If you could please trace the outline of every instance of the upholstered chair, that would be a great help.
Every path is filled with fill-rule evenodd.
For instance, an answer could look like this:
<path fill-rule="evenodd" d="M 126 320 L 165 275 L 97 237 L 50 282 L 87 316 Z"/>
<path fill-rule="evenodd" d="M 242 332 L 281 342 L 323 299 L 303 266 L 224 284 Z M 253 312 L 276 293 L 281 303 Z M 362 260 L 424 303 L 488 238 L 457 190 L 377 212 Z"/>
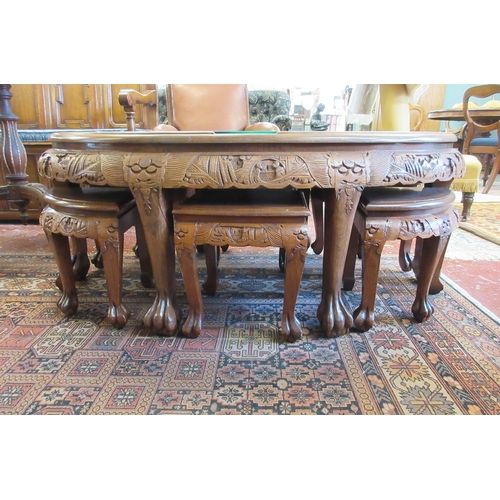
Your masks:
<path fill-rule="evenodd" d="M 248 87 L 243 84 L 169 84 L 166 89 L 167 109 L 167 117 L 168 123 L 158 125 L 155 130 L 166 131 L 261 131 L 276 132 L 280 130 L 278 126 L 266 120 L 250 120 Z"/>
<path fill-rule="evenodd" d="M 250 120 L 252 124 L 258 122 L 268 122 L 276 124 L 281 131 L 289 131 L 292 127 L 292 120 L 290 116 L 291 98 L 287 92 L 278 90 L 251 90 L 248 92 L 249 98 Z"/>
<path fill-rule="evenodd" d="M 482 99 L 493 98 L 481 105 L 484 108 L 500 108 L 500 101 L 497 99 L 493 99 L 496 95 L 500 95 L 500 84 L 483 85 L 473 86 L 465 91 L 462 104 L 466 126 L 464 133 L 463 148 L 464 155 L 473 155 L 486 154 L 493 155 L 494 161 L 490 172 L 485 171 L 485 182 L 482 193 L 488 193 L 496 178 L 500 170 L 500 120 L 496 119 L 486 121 L 477 119 L 470 111 L 475 107 L 477 107 L 477 103 L 470 99 Z"/>
<path fill-rule="evenodd" d="M 276 124 L 280 130 L 285 131 L 291 130 L 292 126 L 292 120 L 289 115 L 291 106 L 291 99 L 287 92 L 276 90 L 248 90 L 250 121 L 250 125 L 261 121 Z M 163 125 L 168 124 L 167 95 L 167 85 L 163 84 L 157 86 L 158 125 Z"/>

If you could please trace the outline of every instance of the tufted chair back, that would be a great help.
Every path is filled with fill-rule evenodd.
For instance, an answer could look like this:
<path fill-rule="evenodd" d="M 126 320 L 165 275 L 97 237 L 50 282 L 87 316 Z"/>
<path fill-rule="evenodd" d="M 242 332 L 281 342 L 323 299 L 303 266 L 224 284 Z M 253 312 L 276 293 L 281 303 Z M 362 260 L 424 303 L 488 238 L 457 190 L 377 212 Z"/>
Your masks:
<path fill-rule="evenodd" d="M 292 123 L 290 116 L 291 99 L 288 93 L 284 91 L 274 90 L 249 90 L 250 120 L 252 124 L 258 122 L 270 122 L 275 124 L 283 131 L 287 131 L 291 129 Z"/>

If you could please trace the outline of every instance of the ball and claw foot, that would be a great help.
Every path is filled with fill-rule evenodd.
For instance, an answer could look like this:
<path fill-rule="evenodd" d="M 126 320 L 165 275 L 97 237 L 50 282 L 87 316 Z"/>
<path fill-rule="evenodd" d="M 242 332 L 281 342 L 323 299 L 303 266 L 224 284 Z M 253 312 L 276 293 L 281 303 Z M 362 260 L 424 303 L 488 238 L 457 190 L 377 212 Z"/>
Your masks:
<path fill-rule="evenodd" d="M 120 329 L 125 326 L 130 316 L 130 313 L 123 304 L 117 306 L 114 304 L 110 304 L 108 309 L 108 313 L 107 318 L 109 323 L 116 328 Z"/>
<path fill-rule="evenodd" d="M 415 299 L 415 300 L 412 306 L 412 312 L 415 319 L 420 323 L 428 320 L 432 316 L 434 309 L 430 302 L 427 300 L 423 300 Z"/>
<path fill-rule="evenodd" d="M 188 338 L 196 338 L 200 335 L 202 327 L 202 314 L 198 311 L 192 311 L 190 310 L 186 319 L 182 327 L 182 333 Z"/>
<path fill-rule="evenodd" d="M 154 333 L 164 336 L 171 337 L 176 334 L 178 323 L 181 317 L 180 312 L 175 306 L 173 302 L 162 297 L 156 296 L 152 306 L 146 314 L 143 322 L 145 327 L 149 329 Z"/>
<path fill-rule="evenodd" d="M 70 317 L 76 313 L 78 309 L 78 304 L 77 291 L 75 290 L 70 293 L 65 293 L 63 292 L 57 303 L 57 306 L 59 309 L 65 316 Z"/>
<path fill-rule="evenodd" d="M 363 308 L 359 307 L 353 312 L 354 321 L 354 325 L 357 331 L 364 332 L 368 331 L 374 324 L 375 316 L 374 311 L 369 308 Z"/>
<path fill-rule="evenodd" d="M 331 338 L 347 334 L 353 325 L 353 317 L 350 309 L 343 301 L 341 296 L 336 300 L 322 300 L 317 312 L 317 318 L 326 337 Z"/>
<path fill-rule="evenodd" d="M 289 342 L 293 342 L 298 339 L 302 338 L 302 329 L 299 322 L 295 316 L 289 316 L 283 313 L 279 337 L 279 341 Z"/>

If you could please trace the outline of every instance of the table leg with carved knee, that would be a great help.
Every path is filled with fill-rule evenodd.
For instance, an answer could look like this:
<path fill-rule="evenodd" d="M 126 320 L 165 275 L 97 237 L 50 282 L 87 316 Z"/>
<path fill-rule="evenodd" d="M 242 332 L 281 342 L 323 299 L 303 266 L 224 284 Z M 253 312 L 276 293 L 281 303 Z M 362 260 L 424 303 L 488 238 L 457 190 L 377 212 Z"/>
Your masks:
<path fill-rule="evenodd" d="M 175 271 L 175 251 L 173 239 L 173 221 L 171 212 L 173 195 L 172 190 L 150 189 L 149 185 L 143 187 L 140 183 L 133 180 L 129 186 L 135 197 L 145 236 L 150 257 L 157 294 L 151 307 L 144 317 L 144 325 L 154 333 L 166 336 L 171 336 L 175 335 L 181 316 L 177 306 L 175 292 L 176 288 Z"/>
<path fill-rule="evenodd" d="M 352 189 L 342 189 L 337 192 L 335 189 L 324 189 L 325 205 L 325 243 L 323 261 L 322 298 L 317 313 L 317 317 L 326 336 L 331 337 L 348 333 L 353 323 L 352 311 L 342 295 L 342 279 L 355 212 L 362 190 L 353 187 Z"/>

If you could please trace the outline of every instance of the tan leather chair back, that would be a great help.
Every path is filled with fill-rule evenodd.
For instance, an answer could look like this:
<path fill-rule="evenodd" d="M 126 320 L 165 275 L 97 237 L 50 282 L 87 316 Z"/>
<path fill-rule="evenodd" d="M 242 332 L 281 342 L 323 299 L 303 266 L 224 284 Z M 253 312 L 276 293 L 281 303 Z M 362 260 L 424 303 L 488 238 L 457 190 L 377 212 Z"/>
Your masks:
<path fill-rule="evenodd" d="M 247 86 L 243 84 L 169 84 L 167 88 L 167 107 L 168 123 L 182 131 L 213 131 L 232 130 L 237 131 L 244 130 L 249 124 L 249 106 Z"/>

